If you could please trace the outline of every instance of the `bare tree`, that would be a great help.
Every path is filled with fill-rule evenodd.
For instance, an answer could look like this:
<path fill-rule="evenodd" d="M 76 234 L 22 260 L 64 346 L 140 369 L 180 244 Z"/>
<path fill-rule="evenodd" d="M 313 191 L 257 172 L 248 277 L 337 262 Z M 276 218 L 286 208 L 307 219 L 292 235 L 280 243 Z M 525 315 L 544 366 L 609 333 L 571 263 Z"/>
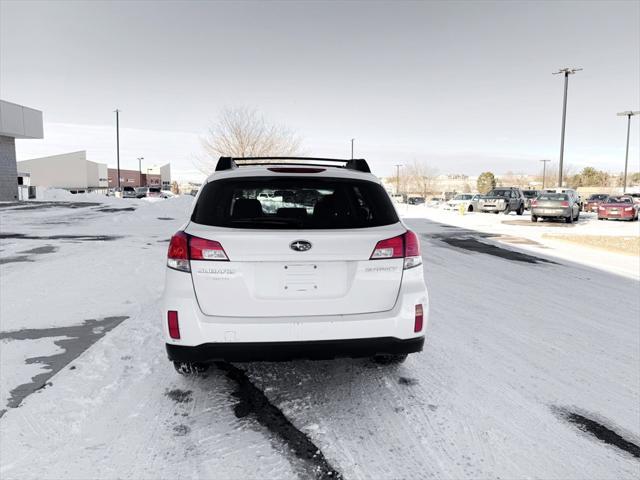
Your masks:
<path fill-rule="evenodd" d="M 209 129 L 208 133 L 201 141 L 206 154 L 204 158 L 197 160 L 197 167 L 204 173 L 209 174 L 214 170 L 218 159 L 222 156 L 240 157 L 271 156 L 293 156 L 300 155 L 302 142 L 300 137 L 289 128 L 269 122 L 257 110 L 244 107 L 223 109 L 216 122 Z"/>
<path fill-rule="evenodd" d="M 404 190 L 408 193 L 418 193 L 422 196 L 425 197 L 433 191 L 435 178 L 437 174 L 437 170 L 429 166 L 426 162 L 413 159 L 413 162 L 405 167 L 401 180 L 405 187 Z"/>

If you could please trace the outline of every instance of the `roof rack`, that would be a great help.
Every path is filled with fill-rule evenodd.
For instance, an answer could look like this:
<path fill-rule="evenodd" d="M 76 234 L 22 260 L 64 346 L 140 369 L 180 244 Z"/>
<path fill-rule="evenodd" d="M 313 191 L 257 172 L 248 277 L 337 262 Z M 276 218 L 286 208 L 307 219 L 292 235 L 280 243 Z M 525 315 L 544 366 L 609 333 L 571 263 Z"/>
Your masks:
<path fill-rule="evenodd" d="M 271 157 L 220 157 L 216 166 L 215 171 L 220 171 L 231 170 L 243 166 L 268 165 L 276 164 L 310 166 L 319 166 L 326 167 L 333 166 L 368 173 L 372 173 L 365 159 L 342 159 L 309 157 L 291 157 L 273 156 Z M 343 165 L 330 165 L 330 163 L 337 163 Z M 291 162 L 292 160 L 301 162 Z"/>

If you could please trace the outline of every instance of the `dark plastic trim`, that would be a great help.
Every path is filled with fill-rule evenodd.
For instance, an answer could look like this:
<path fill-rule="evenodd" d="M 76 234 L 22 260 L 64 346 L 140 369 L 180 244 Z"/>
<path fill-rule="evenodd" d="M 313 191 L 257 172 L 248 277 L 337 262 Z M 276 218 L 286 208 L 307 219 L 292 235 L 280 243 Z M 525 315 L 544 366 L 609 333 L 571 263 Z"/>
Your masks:
<path fill-rule="evenodd" d="M 283 342 L 239 343 L 207 343 L 197 346 L 186 346 L 171 344 L 166 344 L 167 353 L 170 360 L 180 362 L 206 363 L 216 361 L 244 362 L 255 361 L 286 361 L 296 359 L 302 359 L 323 360 L 337 358 L 352 358 L 369 357 L 379 354 L 408 354 L 422 351 L 425 340 L 424 336 L 404 340 L 392 337 L 383 337 L 360 339 L 316 341 Z"/>

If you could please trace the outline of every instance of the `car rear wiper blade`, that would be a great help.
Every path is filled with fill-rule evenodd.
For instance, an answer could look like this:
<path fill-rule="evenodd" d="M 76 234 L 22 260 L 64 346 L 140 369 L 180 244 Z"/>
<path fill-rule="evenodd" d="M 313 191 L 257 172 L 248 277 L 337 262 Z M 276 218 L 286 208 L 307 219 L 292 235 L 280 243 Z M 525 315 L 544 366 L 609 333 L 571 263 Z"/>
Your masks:
<path fill-rule="evenodd" d="M 275 218 L 254 217 L 256 218 L 238 219 L 232 219 L 230 223 L 257 223 L 266 224 L 289 225 L 294 225 L 300 227 L 304 224 L 302 221 L 295 219 Z"/>

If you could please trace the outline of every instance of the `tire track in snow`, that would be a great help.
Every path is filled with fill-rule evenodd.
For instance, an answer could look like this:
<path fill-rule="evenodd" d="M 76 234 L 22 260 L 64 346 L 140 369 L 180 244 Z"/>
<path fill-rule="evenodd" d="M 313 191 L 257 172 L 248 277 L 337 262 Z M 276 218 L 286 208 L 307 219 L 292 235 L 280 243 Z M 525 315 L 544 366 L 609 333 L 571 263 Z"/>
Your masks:
<path fill-rule="evenodd" d="M 238 418 L 253 414 L 258 422 L 283 441 L 291 450 L 300 461 L 299 467 L 303 470 L 304 478 L 315 478 L 320 480 L 335 479 L 343 479 L 343 475 L 331 465 L 320 450 L 306 434 L 296 428 L 287 418 L 282 411 L 271 403 L 263 392 L 250 381 L 244 370 L 225 362 L 216 362 L 217 368 L 225 372 L 228 378 L 236 382 L 239 388 L 234 394 L 240 401 L 235 407 L 234 412 Z"/>

